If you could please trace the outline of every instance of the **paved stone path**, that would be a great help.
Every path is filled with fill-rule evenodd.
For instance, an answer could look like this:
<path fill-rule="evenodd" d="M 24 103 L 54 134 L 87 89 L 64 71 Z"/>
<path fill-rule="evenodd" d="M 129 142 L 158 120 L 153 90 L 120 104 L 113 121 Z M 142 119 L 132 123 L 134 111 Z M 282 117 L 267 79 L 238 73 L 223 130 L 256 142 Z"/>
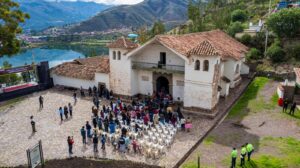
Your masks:
<path fill-rule="evenodd" d="M 166 154 L 155 160 L 146 158 L 143 156 L 132 154 L 128 154 L 124 155 L 117 152 L 113 152 L 111 147 L 107 146 L 106 152 L 101 151 L 95 156 L 91 144 L 84 148 L 81 142 L 80 129 L 85 123 L 86 121 L 91 120 L 91 112 L 92 102 L 88 100 L 79 99 L 77 104 L 73 110 L 73 118 L 62 123 L 61 124 L 58 112 L 58 107 L 66 105 L 70 102 L 73 103 L 72 92 L 64 91 L 55 89 L 51 89 L 44 92 L 36 93 L 27 98 L 4 112 L 0 112 L 0 140 L 0 167 L 7 166 L 14 166 L 23 164 L 27 164 L 26 149 L 36 144 L 41 139 L 43 144 L 44 156 L 45 160 L 67 158 L 68 156 L 67 136 L 74 136 L 75 145 L 73 150 L 74 156 L 83 157 L 96 157 L 123 160 L 129 160 L 151 164 L 159 165 L 165 167 L 173 167 L 195 144 L 216 122 L 216 120 L 206 119 L 200 117 L 194 114 L 185 114 L 192 118 L 193 126 L 194 128 L 188 133 L 179 131 L 175 137 L 175 140 L 170 149 L 168 149 Z M 32 136 L 29 116 L 33 115 L 36 122 L 37 133 Z M 44 100 L 44 109 L 39 111 L 38 97 L 43 94 Z M 226 106 L 231 99 L 227 99 L 221 106 Z M 243 83 L 240 89 L 246 86 L 246 83 Z M 232 97 L 238 96 L 234 93 Z M 239 92 L 239 89 L 238 89 L 233 92 Z M 109 102 L 102 102 L 106 104 Z"/>

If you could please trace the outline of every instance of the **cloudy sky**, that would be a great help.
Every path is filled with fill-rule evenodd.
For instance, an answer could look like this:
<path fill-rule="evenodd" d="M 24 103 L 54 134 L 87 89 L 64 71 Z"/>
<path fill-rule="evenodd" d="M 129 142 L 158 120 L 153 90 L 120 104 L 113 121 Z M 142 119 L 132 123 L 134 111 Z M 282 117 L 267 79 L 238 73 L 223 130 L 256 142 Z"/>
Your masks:
<path fill-rule="evenodd" d="M 144 0 L 79 0 L 82 1 L 93 1 L 99 3 L 112 4 L 116 4 L 114 5 L 119 4 L 135 4 L 140 2 Z M 76 0 L 58 0 L 61 1 L 78 1 Z M 50 1 L 57 1 L 55 0 L 47 0 Z"/>

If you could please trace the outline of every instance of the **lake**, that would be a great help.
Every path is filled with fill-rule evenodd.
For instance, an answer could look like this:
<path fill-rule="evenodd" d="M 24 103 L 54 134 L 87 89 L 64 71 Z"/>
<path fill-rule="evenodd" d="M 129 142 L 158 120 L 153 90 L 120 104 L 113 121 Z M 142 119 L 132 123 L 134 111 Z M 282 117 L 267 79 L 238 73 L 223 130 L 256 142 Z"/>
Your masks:
<path fill-rule="evenodd" d="M 34 61 L 36 63 L 43 61 L 49 61 L 49 67 L 53 67 L 64 62 L 72 61 L 73 60 L 79 58 L 85 58 L 86 56 L 80 52 L 72 50 L 73 49 L 65 49 L 45 48 L 34 48 L 32 49 L 28 49 L 17 54 L 12 56 L 5 56 L 0 58 L 0 66 L 2 66 L 4 61 L 8 61 L 13 67 L 18 66 L 22 66 L 26 64 L 30 64 Z"/>

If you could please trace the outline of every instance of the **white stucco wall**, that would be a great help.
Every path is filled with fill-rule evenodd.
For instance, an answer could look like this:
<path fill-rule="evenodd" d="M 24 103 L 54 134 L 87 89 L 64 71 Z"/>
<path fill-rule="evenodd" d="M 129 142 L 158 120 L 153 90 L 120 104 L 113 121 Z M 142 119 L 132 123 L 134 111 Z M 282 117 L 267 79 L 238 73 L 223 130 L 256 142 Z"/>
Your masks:
<path fill-rule="evenodd" d="M 173 91 L 172 96 L 173 94 L 173 98 L 176 102 L 177 101 L 179 97 L 181 102 L 182 101 L 184 100 L 184 74 L 173 74 Z M 183 85 L 183 86 L 181 85 L 182 83 Z"/>
<path fill-rule="evenodd" d="M 216 56 L 202 57 L 204 56 L 192 56 L 190 62 L 186 62 L 185 67 L 185 76 L 184 97 L 184 106 L 187 107 L 196 107 L 209 110 L 213 108 L 212 102 L 213 94 L 213 90 L 212 92 L 213 86 L 213 81 L 215 64 L 220 63 L 220 57 Z M 203 63 L 204 63 L 205 59 L 209 61 L 209 70 L 207 71 L 203 71 L 204 67 Z M 196 60 L 200 60 L 200 70 L 195 70 L 195 64 Z"/>
<path fill-rule="evenodd" d="M 153 76 L 151 71 L 138 70 L 137 73 L 137 78 L 134 80 L 136 80 L 138 84 L 137 83 L 138 88 L 137 86 L 138 91 L 137 92 L 141 94 L 147 95 L 148 93 L 152 94 L 153 92 Z"/>
<path fill-rule="evenodd" d="M 241 70 L 242 62 L 241 60 L 237 61 L 232 59 L 227 59 L 224 63 L 224 71 L 222 75 L 220 76 L 224 76 L 231 80 L 230 85 L 230 86 L 232 89 L 235 85 L 235 83 L 234 79 L 238 78 L 240 75 Z M 239 65 L 239 71 L 237 74 L 235 70 L 236 70 L 237 65 Z"/>
<path fill-rule="evenodd" d="M 249 74 L 250 69 L 249 66 L 244 63 L 240 64 L 242 65 L 241 69 L 241 73 L 242 75 Z"/>
<path fill-rule="evenodd" d="M 132 96 L 132 92 L 131 87 L 132 87 L 131 80 L 132 82 L 131 73 L 131 62 L 126 55 L 123 54 L 127 53 L 127 50 L 121 49 L 109 49 L 110 65 L 110 89 L 112 89 L 114 93 L 122 95 L 131 96 Z M 113 51 L 121 51 L 121 60 L 115 59 L 114 61 L 113 56 Z"/>
<path fill-rule="evenodd" d="M 205 57 L 201 56 L 202 57 L 196 56 L 192 56 L 192 59 L 195 61 L 187 62 L 185 64 L 185 80 L 189 80 L 194 81 L 205 83 L 212 83 L 213 81 L 214 70 L 214 66 L 216 63 L 220 63 L 220 58 L 216 56 Z M 208 60 L 209 62 L 209 71 L 203 71 L 204 66 L 203 64 L 205 60 Z M 199 60 L 200 62 L 200 70 L 198 71 L 194 69 L 196 60 Z"/>
<path fill-rule="evenodd" d="M 220 85 L 222 89 L 220 93 L 221 96 L 225 96 L 229 95 L 230 83 L 227 83 L 222 80 L 221 79 Z"/>
<path fill-rule="evenodd" d="M 162 44 L 155 43 L 157 44 L 150 44 L 144 48 L 142 49 L 132 56 L 132 60 L 136 62 L 140 62 L 151 63 L 157 64 L 159 62 L 160 58 L 160 54 L 161 52 L 165 52 L 166 54 L 166 65 L 174 65 L 183 66 L 185 65 L 185 61 L 177 55 L 167 48 L 161 45 Z"/>
<path fill-rule="evenodd" d="M 184 106 L 187 107 L 196 107 L 209 110 L 213 108 L 212 105 L 212 89 L 211 85 L 207 85 L 198 83 L 196 83 L 189 81 L 185 81 L 184 94 Z"/>
<path fill-rule="evenodd" d="M 80 79 L 72 78 L 61 76 L 55 75 L 57 74 L 52 74 L 52 78 L 53 78 L 54 85 L 59 85 L 66 86 L 70 87 L 79 88 L 82 86 L 85 89 L 89 89 L 87 88 L 92 87 L 97 84 L 96 83 L 94 80 L 92 81 Z"/>
<path fill-rule="evenodd" d="M 100 73 L 96 73 L 95 76 L 95 82 L 97 85 L 95 86 L 99 86 L 98 85 L 99 82 L 104 83 L 106 84 L 106 88 L 110 90 L 109 75 L 110 74 Z"/>

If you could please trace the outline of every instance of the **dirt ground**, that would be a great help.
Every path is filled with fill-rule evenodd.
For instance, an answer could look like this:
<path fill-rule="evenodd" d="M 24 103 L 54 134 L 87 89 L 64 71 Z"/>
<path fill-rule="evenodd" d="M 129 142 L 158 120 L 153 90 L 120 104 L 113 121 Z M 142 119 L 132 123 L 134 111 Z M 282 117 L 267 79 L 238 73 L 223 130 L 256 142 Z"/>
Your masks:
<path fill-rule="evenodd" d="M 270 80 L 259 92 L 255 100 L 249 103 L 246 109 L 243 109 L 243 112 L 247 111 L 247 115 L 236 117 L 228 117 L 214 130 L 210 134 L 188 159 L 186 161 L 182 166 L 184 168 L 191 168 L 196 166 L 195 161 L 197 161 L 197 157 L 200 156 L 201 163 L 201 167 L 218 167 L 216 168 L 227 167 L 230 163 L 230 154 L 232 147 L 236 147 L 239 150 L 242 145 L 248 142 L 253 144 L 255 149 L 254 155 L 267 154 L 273 156 L 279 156 L 282 154 L 278 150 L 271 146 L 265 145 L 261 145 L 264 138 L 272 137 L 273 138 L 291 137 L 300 140 L 299 120 L 292 117 L 287 114 L 283 114 L 280 107 L 270 101 L 276 90 L 278 83 Z M 239 165 L 239 160 L 237 162 Z"/>
<path fill-rule="evenodd" d="M 95 160 L 80 158 L 71 158 L 73 159 L 59 160 L 54 160 L 48 161 L 46 162 L 44 167 L 47 168 L 76 168 L 74 167 L 83 168 L 161 168 L 158 166 L 154 166 L 148 165 L 141 163 L 132 162 L 128 161 L 124 161 L 106 160 Z M 19 166 L 15 168 L 27 168 L 27 166 Z M 38 168 L 42 167 L 40 166 L 38 166 Z"/>

